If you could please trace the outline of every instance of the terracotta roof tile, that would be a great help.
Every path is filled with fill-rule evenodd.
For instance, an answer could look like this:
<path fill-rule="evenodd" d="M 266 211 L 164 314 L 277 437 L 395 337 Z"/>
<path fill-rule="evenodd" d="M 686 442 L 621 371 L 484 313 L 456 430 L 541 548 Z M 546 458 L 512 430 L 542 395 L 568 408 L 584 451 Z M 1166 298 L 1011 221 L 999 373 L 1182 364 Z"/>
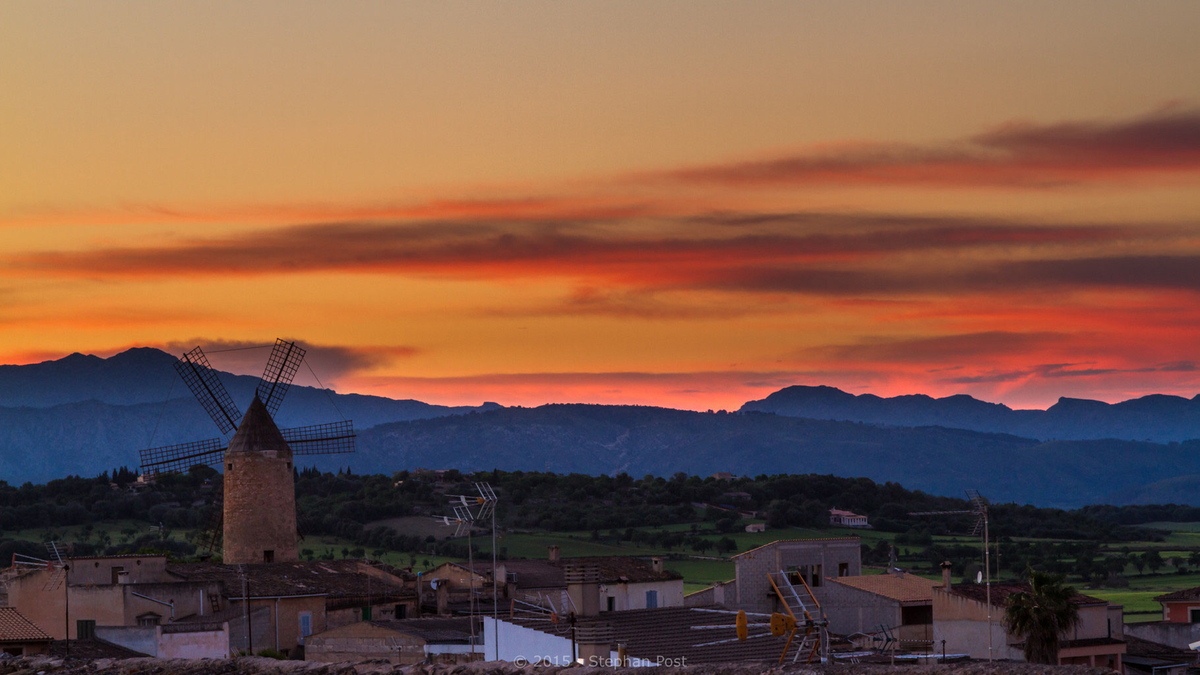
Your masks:
<path fill-rule="evenodd" d="M 47 641 L 52 640 L 51 636 L 38 627 L 13 607 L 0 607 L 0 643 Z"/>
<path fill-rule="evenodd" d="M 932 601 L 932 588 L 941 583 L 912 574 L 902 574 L 888 573 L 890 574 L 838 577 L 827 580 L 902 602 Z"/>
<path fill-rule="evenodd" d="M 787 642 L 786 636 L 752 637 L 743 642 L 735 640 L 716 645 L 706 644 L 735 637 L 734 613 L 720 605 L 702 608 L 679 607 L 632 610 L 602 613 L 594 620 L 611 625 L 614 644 L 625 644 L 629 656 L 649 660 L 686 658 L 688 664 L 734 662 L 777 662 Z M 546 620 L 509 619 L 514 623 L 546 633 L 570 637 L 570 627 L 565 620 L 555 625 Z M 801 641 L 796 638 L 788 648 L 789 659 L 794 655 Z M 768 633 L 767 628 L 751 627 L 751 637 Z M 800 662 L 804 661 L 808 655 L 800 655 Z"/>
<path fill-rule="evenodd" d="M 330 561 L 304 561 L 280 563 L 248 564 L 242 566 L 247 576 L 250 597 L 277 597 L 316 595 L 326 595 L 332 598 L 353 598 L 358 597 L 407 594 L 404 588 L 405 572 L 383 565 L 391 580 L 381 579 L 363 572 L 361 561 L 348 559 Z M 242 597 L 242 584 L 237 565 L 228 565 L 210 562 L 167 564 L 167 571 L 173 576 L 189 581 L 221 581 L 228 597 Z"/>
<path fill-rule="evenodd" d="M 564 557 L 556 561 L 541 559 L 526 559 L 502 561 L 506 574 L 515 574 L 517 588 L 525 589 L 538 588 L 562 588 L 566 585 L 563 571 L 565 566 L 573 564 L 595 564 L 599 569 L 601 583 L 616 583 L 627 582 L 638 583 L 679 580 L 683 578 L 679 573 L 669 570 L 655 572 L 650 565 L 634 557 L 627 556 Z M 488 561 L 475 563 L 475 572 L 489 577 L 492 575 L 492 563 Z M 465 570 L 471 569 L 464 563 L 452 563 Z"/>
<path fill-rule="evenodd" d="M 1200 587 L 1179 590 L 1154 597 L 1153 599 L 1160 602 L 1169 601 L 1192 600 L 1200 599 Z"/>

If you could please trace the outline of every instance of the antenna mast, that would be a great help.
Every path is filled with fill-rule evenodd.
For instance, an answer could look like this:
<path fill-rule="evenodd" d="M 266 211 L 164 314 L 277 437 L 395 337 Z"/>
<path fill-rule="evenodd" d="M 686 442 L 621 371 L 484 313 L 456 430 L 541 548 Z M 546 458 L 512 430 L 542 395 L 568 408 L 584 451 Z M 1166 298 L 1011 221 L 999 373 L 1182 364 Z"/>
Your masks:
<path fill-rule="evenodd" d="M 909 512 L 909 516 L 950 515 L 975 515 L 976 519 L 971 532 L 972 536 L 982 535 L 985 570 L 985 587 L 988 623 L 988 658 L 989 662 L 993 661 L 992 610 L 990 582 L 990 550 L 989 527 L 989 514 L 987 501 L 974 489 L 964 490 L 973 508 L 969 510 L 934 511 L 924 512 Z"/>

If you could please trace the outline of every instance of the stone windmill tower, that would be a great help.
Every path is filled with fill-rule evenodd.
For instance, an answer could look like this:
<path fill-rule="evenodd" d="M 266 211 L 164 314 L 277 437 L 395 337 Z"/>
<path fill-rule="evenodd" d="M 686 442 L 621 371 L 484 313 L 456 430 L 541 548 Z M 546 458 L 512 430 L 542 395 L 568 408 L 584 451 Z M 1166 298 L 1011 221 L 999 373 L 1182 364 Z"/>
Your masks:
<path fill-rule="evenodd" d="M 184 472 L 197 465 L 215 465 L 223 471 L 223 494 L 201 539 L 210 552 L 220 547 L 225 564 L 285 562 L 298 560 L 293 456 L 354 452 L 354 433 L 350 420 L 281 430 L 273 419 L 306 353 L 292 342 L 277 340 L 247 412 L 243 417 L 199 347 L 181 356 L 174 367 L 224 435 L 234 433 L 227 443 L 222 437 L 141 451 L 141 473 L 146 476 Z"/>

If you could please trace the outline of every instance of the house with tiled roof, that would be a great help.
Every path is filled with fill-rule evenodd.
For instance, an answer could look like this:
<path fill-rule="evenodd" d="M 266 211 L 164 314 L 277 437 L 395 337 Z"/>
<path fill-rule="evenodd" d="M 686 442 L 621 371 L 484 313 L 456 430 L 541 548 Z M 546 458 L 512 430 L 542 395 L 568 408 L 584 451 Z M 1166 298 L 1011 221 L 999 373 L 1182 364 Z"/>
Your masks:
<path fill-rule="evenodd" d="M 422 574 L 420 583 L 423 598 L 434 598 L 435 605 L 440 603 L 447 606 L 436 610 L 442 614 L 468 597 L 472 586 L 484 602 L 492 600 L 492 583 L 499 584 L 496 595 L 505 606 L 513 599 L 537 603 L 542 598 L 552 598 L 558 601 L 566 592 L 565 568 L 569 565 L 589 564 L 597 567 L 600 577 L 600 610 L 605 612 L 662 607 L 675 607 L 684 605 L 683 578 L 679 573 L 665 569 L 663 558 L 655 556 L 647 562 L 631 556 L 607 556 L 562 558 L 557 555 L 557 547 L 551 547 L 550 558 L 499 561 L 494 568 L 491 561 L 476 561 L 473 568 L 466 563 L 448 562 Z"/>
<path fill-rule="evenodd" d="M 15 607 L 0 607 L 0 652 L 13 656 L 24 656 L 47 653 L 52 642 L 52 637 L 19 612 Z"/>
<path fill-rule="evenodd" d="M 1200 652 L 1189 649 L 1182 649 L 1142 639 L 1127 632 L 1125 636 L 1127 651 L 1123 658 L 1126 675 L 1183 675 L 1200 672 Z"/>
<path fill-rule="evenodd" d="M 830 519 L 830 525 L 848 527 L 859 527 L 864 528 L 869 526 L 868 520 L 867 516 L 854 513 L 850 511 L 837 509 L 829 509 Z"/>
<path fill-rule="evenodd" d="M 371 620 L 352 623 L 309 636 L 305 645 L 305 660 L 328 663 L 380 660 L 402 666 L 431 662 L 436 663 L 460 663 L 482 658 L 482 625 L 475 619 L 468 617 L 428 618 L 397 620 Z M 472 620 L 476 625 L 472 631 Z"/>
<path fill-rule="evenodd" d="M 9 603 L 57 640 L 80 638 L 81 627 L 139 652 L 165 654 L 192 653 L 186 642 L 216 644 L 210 633 L 221 632 L 229 651 L 272 649 L 286 653 L 301 646 L 306 636 L 335 626 L 367 619 L 389 619 L 416 611 L 415 577 L 402 570 L 356 560 L 306 561 L 234 565 L 211 562 L 169 564 L 162 555 L 70 557 L 63 568 L 55 570 L 40 566 L 13 569 L 6 579 Z"/>
<path fill-rule="evenodd" d="M 948 584 L 948 573 L 946 583 L 933 588 L 933 640 L 940 646 L 942 640 L 946 640 L 946 649 L 952 653 L 965 653 L 974 658 L 1024 660 L 1022 638 L 1009 634 L 1002 623 L 1010 595 L 1031 590 L 1029 584 L 1009 582 L 986 584 Z M 1058 665 L 1081 665 L 1122 670 L 1122 657 L 1126 651 L 1124 636 L 1123 607 L 1077 592 L 1072 599 L 1080 618 L 1079 625 L 1067 634 L 1060 636 Z"/>
<path fill-rule="evenodd" d="M 1162 606 L 1162 619 L 1159 621 L 1130 624 L 1126 631 L 1142 639 L 1171 646 L 1178 649 L 1189 649 L 1189 645 L 1200 640 L 1200 586 L 1162 594 L 1154 598 Z"/>
<path fill-rule="evenodd" d="M 939 582 L 897 570 L 885 574 L 837 577 L 830 580 L 822 605 L 829 621 L 829 629 L 837 634 L 874 633 L 882 626 L 888 627 L 896 637 L 903 641 L 899 647 L 908 651 L 927 651 L 933 639 L 933 612 L 932 605 L 933 589 Z"/>
<path fill-rule="evenodd" d="M 721 604 L 743 610 L 764 613 L 784 611 L 768 575 L 785 573 L 793 585 L 807 585 L 816 599 L 823 604 L 830 585 L 829 580 L 857 576 L 862 573 L 860 540 L 855 537 L 778 540 L 731 557 L 735 564 L 735 579 L 689 594 L 685 600 L 687 606 Z"/>

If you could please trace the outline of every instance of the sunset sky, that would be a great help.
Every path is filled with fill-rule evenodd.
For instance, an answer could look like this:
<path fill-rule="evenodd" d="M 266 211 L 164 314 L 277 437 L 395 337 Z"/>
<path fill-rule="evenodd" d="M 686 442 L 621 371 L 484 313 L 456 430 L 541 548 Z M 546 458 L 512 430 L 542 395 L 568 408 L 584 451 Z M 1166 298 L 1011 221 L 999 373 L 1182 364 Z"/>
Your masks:
<path fill-rule="evenodd" d="M 220 349 L 294 338 L 310 346 L 313 369 L 336 389 L 447 404 L 638 403 L 697 409 L 734 408 L 789 384 L 828 384 L 856 393 L 970 395 L 1019 407 L 1046 407 L 1063 395 L 1115 401 L 1154 392 L 1195 396 L 1200 388 L 1200 7 L 1195 2 L 634 2 L 0 3 L 0 363 L 31 363 L 78 352 L 109 355 L 134 346 Z M 213 354 L 216 367 L 257 373 L 264 357 Z"/>

